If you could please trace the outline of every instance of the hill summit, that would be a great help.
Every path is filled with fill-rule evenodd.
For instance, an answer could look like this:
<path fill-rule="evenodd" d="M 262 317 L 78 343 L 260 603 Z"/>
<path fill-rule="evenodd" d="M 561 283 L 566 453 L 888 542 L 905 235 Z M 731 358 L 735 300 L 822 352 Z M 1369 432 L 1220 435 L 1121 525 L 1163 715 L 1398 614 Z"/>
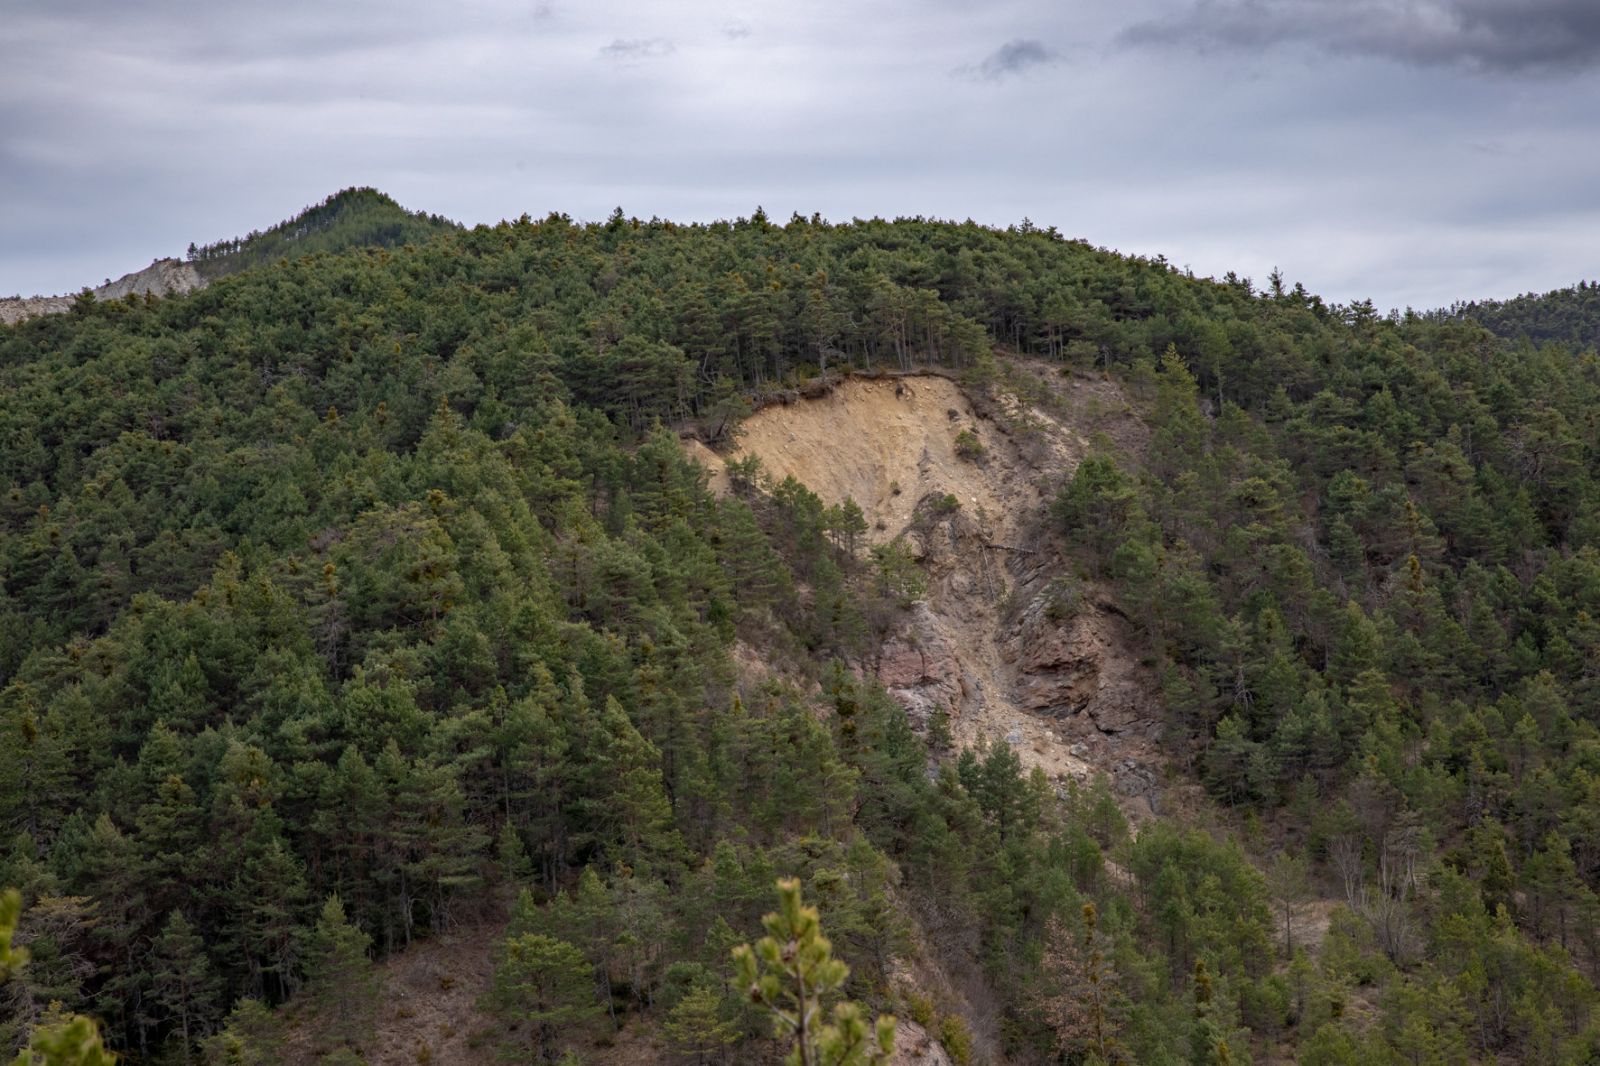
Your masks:
<path fill-rule="evenodd" d="M 388 195 L 369 187 L 348 187 L 268 229 L 203 245 L 189 244 L 185 260 L 169 257 L 155 259 L 149 266 L 87 291 L 94 300 L 119 300 L 131 295 L 160 297 L 194 291 L 223 276 L 284 259 L 320 253 L 336 254 L 366 248 L 396 248 L 460 228 L 458 224 L 438 215 L 408 211 Z M 11 324 L 42 314 L 61 313 L 69 310 L 81 293 L 0 298 L 0 324 Z"/>
<path fill-rule="evenodd" d="M 210 279 L 285 258 L 322 252 L 337 253 L 364 247 L 398 247 L 408 243 L 418 243 L 443 232 L 459 229 L 459 225 L 439 215 L 409 211 L 383 192 L 370 187 L 351 187 L 343 190 L 264 231 L 253 231 L 245 236 L 189 247 L 186 256 L 204 278 Z"/>

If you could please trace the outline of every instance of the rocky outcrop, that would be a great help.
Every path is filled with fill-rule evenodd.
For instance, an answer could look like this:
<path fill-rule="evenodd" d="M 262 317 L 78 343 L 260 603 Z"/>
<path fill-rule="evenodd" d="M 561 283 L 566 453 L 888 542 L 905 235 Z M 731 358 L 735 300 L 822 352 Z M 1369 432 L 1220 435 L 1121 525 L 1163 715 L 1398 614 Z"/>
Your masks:
<path fill-rule="evenodd" d="M 205 286 L 205 282 L 190 264 L 173 258 L 154 260 L 148 268 L 128 274 L 90 291 L 96 300 L 117 300 L 132 295 L 168 296 L 196 290 Z M 0 322 L 9 325 L 40 314 L 62 313 L 70 309 L 76 296 L 54 296 L 17 297 L 0 299 Z"/>
<path fill-rule="evenodd" d="M 898 1019 L 896 1027 L 894 1051 L 889 1060 L 890 1066 L 953 1066 L 952 1059 L 942 1045 L 921 1026 L 908 1019 Z"/>
<path fill-rule="evenodd" d="M 877 674 L 879 680 L 906 709 L 908 714 L 919 727 L 926 727 L 933 715 L 941 711 L 954 716 L 960 713 L 964 699 L 971 695 L 972 680 L 966 679 L 954 643 L 940 619 L 925 602 L 916 605 L 905 625 L 885 642 L 878 659 Z"/>
<path fill-rule="evenodd" d="M 1160 813 L 1163 757 L 1160 749 L 1161 717 L 1154 679 L 1142 664 L 1133 628 L 1098 586 L 1082 586 L 1060 576 L 1071 572 L 1061 559 L 1045 555 L 1032 560 L 1018 577 L 1019 604 L 1000 637 L 1000 655 L 1012 671 L 1012 692 L 1018 708 L 1054 724 L 1051 731 L 1088 773 L 1107 776 L 1129 814 L 1139 819 Z"/>
<path fill-rule="evenodd" d="M 46 296 L 42 297 L 20 297 L 0 298 L 0 324 L 9 325 L 39 315 L 65 312 L 70 309 L 73 298 L 64 296 Z"/>
<path fill-rule="evenodd" d="M 1063 617 L 1049 588 L 1029 601 L 1009 630 L 1002 645 L 1002 655 L 1017 668 L 1016 697 L 1023 709 L 1057 718 L 1087 717 L 1099 732 L 1110 735 L 1128 734 L 1153 738 L 1160 723 L 1149 680 L 1131 659 L 1132 645 L 1127 623 L 1103 603 L 1084 603 Z"/>
<path fill-rule="evenodd" d="M 150 267 L 124 276 L 94 290 L 95 298 L 102 300 L 115 300 L 131 295 L 145 295 L 164 296 L 184 293 L 204 287 L 205 283 L 192 265 L 174 258 L 165 258 L 153 261 Z"/>

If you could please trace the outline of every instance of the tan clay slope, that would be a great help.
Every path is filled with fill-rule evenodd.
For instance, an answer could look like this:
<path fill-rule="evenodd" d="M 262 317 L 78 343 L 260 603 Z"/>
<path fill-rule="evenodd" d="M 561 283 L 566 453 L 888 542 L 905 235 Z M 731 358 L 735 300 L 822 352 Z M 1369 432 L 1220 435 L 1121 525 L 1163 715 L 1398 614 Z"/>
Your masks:
<path fill-rule="evenodd" d="M 822 398 L 766 408 L 745 421 L 734 456 L 756 455 L 775 482 L 792 475 L 829 504 L 854 499 L 868 517 L 873 541 L 887 541 L 905 530 L 919 501 L 928 493 L 953 494 L 969 512 L 997 521 L 1016 506 L 1018 491 L 1039 500 L 1031 485 L 1031 472 L 1011 460 L 1013 450 L 989 421 L 976 419 L 969 401 L 956 383 L 937 375 L 886 379 L 850 379 Z M 987 450 L 1003 457 L 987 471 L 956 456 L 955 439 L 960 429 L 974 430 Z"/>
<path fill-rule="evenodd" d="M 863 508 L 874 542 L 905 536 L 928 579 L 928 594 L 867 664 L 919 725 L 944 712 L 959 745 L 1010 742 L 1026 765 L 1041 767 L 1052 779 L 1084 779 L 1102 771 L 1113 778 L 1134 815 L 1151 814 L 1157 772 L 1154 685 L 1141 665 L 1129 626 L 1095 587 L 1077 590 L 1084 606 L 1074 614 L 1047 609 L 1069 569 L 1048 526 L 1044 505 L 1088 451 L 1088 434 L 1109 428 L 1095 411 L 1128 407 L 1113 385 L 1097 378 L 1064 379 L 1047 374 L 1030 382 L 1035 393 L 1052 399 L 1049 411 L 1004 392 L 978 408 L 956 382 L 937 376 L 845 380 L 824 397 L 764 408 L 745 422 L 732 459 L 755 455 L 772 479 L 794 476 L 830 505 L 852 499 Z M 713 489 L 726 490 L 725 460 L 695 442 L 689 452 L 713 470 Z M 975 434 L 984 450 L 977 461 L 956 455 L 957 434 Z M 939 513 L 928 501 L 953 494 L 962 506 L 953 513 Z"/>

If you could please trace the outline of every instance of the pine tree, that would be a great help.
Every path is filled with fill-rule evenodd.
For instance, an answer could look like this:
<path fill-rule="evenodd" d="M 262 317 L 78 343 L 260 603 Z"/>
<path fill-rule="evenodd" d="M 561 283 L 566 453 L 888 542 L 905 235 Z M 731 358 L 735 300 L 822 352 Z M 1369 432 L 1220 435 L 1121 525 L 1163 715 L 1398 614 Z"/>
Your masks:
<path fill-rule="evenodd" d="M 1070 1056 L 1092 1055 L 1106 1064 L 1127 1061 L 1117 1035 L 1116 980 L 1099 943 L 1097 910 L 1092 902 L 1085 902 L 1081 909 L 1081 928 L 1074 936 L 1057 917 L 1047 926 L 1043 966 L 1048 979 L 1047 990 L 1038 1003 L 1055 1035 L 1057 1052 Z"/>
<path fill-rule="evenodd" d="M 270 981 L 273 993 L 286 998 L 298 985 L 295 969 L 300 944 L 301 922 L 306 893 L 303 869 L 278 834 L 272 819 L 262 818 L 246 842 L 243 865 L 228 896 L 235 910 L 234 927 L 241 955 L 248 965 L 254 992 L 265 992 Z"/>
<path fill-rule="evenodd" d="M 1196 958 L 1193 976 L 1193 997 L 1194 1021 L 1191 1033 L 1191 1066 L 1231 1066 L 1233 1059 L 1221 1021 L 1221 1006 L 1217 1000 L 1213 979 L 1203 958 Z"/>
<path fill-rule="evenodd" d="M 368 955 L 371 938 L 348 921 L 342 903 L 337 895 L 327 897 L 307 947 L 305 992 L 323 1012 L 325 1034 L 335 1042 L 350 1045 L 358 1043 L 370 1025 L 378 993 L 378 982 Z"/>
<path fill-rule="evenodd" d="M 22 902 L 20 893 L 13 888 L 0 892 L 0 983 L 9 980 L 13 973 L 27 962 L 28 954 L 25 949 L 13 946 L 14 935 L 21 913 Z"/>
<path fill-rule="evenodd" d="M 825 1005 L 839 994 L 850 971 L 845 963 L 833 957 L 831 942 L 822 933 L 818 910 L 802 904 L 799 880 L 787 879 L 778 881 L 779 910 L 762 919 L 768 935 L 754 944 L 735 948 L 736 982 L 752 1002 L 764 1007 L 771 1016 L 776 1037 L 793 1042 L 785 1066 L 863 1066 L 886 1062 L 894 1047 L 895 1018 L 882 1015 L 870 1026 L 861 1006 L 845 999 L 834 1003 L 830 1016 Z"/>
<path fill-rule="evenodd" d="M 116 1057 L 105 1049 L 98 1025 L 93 1019 L 80 1015 L 68 1015 L 52 1008 L 33 1029 L 26 1045 L 13 1062 L 11 1066 L 115 1066 Z M 12 889 L 0 891 L 0 986 L 12 978 L 29 962 L 29 952 L 12 944 L 22 911 L 20 894 Z"/>
<path fill-rule="evenodd" d="M 533 874 L 533 867 L 516 826 L 511 821 L 505 821 L 501 825 L 496 841 L 495 851 L 499 877 L 505 882 L 515 885 L 526 881 Z"/>
<path fill-rule="evenodd" d="M 491 997 L 495 1012 L 505 1021 L 519 1029 L 501 1049 L 512 1058 L 520 1057 L 525 1061 L 555 1061 L 557 1039 L 570 1037 L 594 1022 L 603 1012 L 595 997 L 591 965 L 573 944 L 537 933 L 524 933 L 508 940 L 495 973 Z"/>
<path fill-rule="evenodd" d="M 158 914 L 183 902 L 191 875 L 202 854 L 203 818 L 194 790 L 177 774 L 169 774 L 156 786 L 154 799 L 140 808 L 138 820 L 138 845 L 148 864 L 146 880 L 150 887 L 150 904 Z"/>
<path fill-rule="evenodd" d="M 388 817 L 388 799 L 373 769 L 354 745 L 345 748 L 336 765 L 323 779 L 317 794 L 317 804 L 307 820 L 319 853 L 324 856 L 323 885 L 338 894 L 352 920 L 360 924 L 378 924 L 382 919 L 381 887 L 376 869 L 384 825 Z"/>
<path fill-rule="evenodd" d="M 1267 875 L 1268 889 L 1283 918 L 1284 926 L 1284 953 L 1286 958 L 1294 958 L 1295 952 L 1293 925 L 1301 904 L 1309 894 L 1307 864 L 1304 856 L 1285 851 L 1275 855 Z"/>
<path fill-rule="evenodd" d="M 43 832 L 52 829 L 59 816 L 61 798 L 70 795 L 71 764 L 67 748 L 71 738 L 64 737 L 50 727 L 48 716 L 42 721 L 35 709 L 31 686 L 17 684 L 9 687 L 0 697 L 0 828 L 25 831 L 36 838 Z"/>
<path fill-rule="evenodd" d="M 392 802 L 397 823 L 391 828 L 397 832 L 409 859 L 402 868 L 408 884 L 426 905 L 432 932 L 439 932 L 449 927 L 451 904 L 459 894 L 477 887 L 481 882 L 478 857 L 487 842 L 486 833 L 468 821 L 458 776 L 454 768 L 419 760 L 410 766 Z"/>
<path fill-rule="evenodd" d="M 671 807 L 666 794 L 658 749 L 639 733 L 614 697 L 608 697 L 602 713 L 588 725 L 584 793 L 579 805 L 589 825 L 593 840 L 617 860 L 638 871 L 652 871 L 679 857 L 683 844 L 673 825 Z"/>
<path fill-rule="evenodd" d="M 13 1061 L 12 1066 L 116 1066 L 117 1056 L 105 1049 L 98 1025 L 91 1019 L 81 1015 L 65 1015 L 57 1013 L 48 1015 L 31 1033 L 28 1044 Z"/>
<path fill-rule="evenodd" d="M 100 901 L 98 920 L 91 933 L 103 953 L 117 963 L 96 994 L 96 1013 L 124 1035 L 137 1032 L 143 1037 L 143 1022 L 137 1009 L 148 977 L 137 961 L 142 956 L 147 939 L 153 932 L 143 876 L 143 866 L 134 841 L 120 831 L 108 814 L 101 813 L 87 832 L 84 851 L 84 874 L 95 898 Z"/>
<path fill-rule="evenodd" d="M 247 998 L 239 1001 L 230 1014 L 222 1031 L 204 1043 L 207 1066 L 275 1066 L 280 1060 L 285 1038 L 282 1020 L 259 1000 Z"/>
<path fill-rule="evenodd" d="M 723 996 L 711 985 L 702 985 L 690 991 L 669 1012 L 662 1026 L 668 1043 L 678 1054 L 692 1059 L 698 1066 L 721 1059 L 727 1046 L 738 1040 L 738 1029 L 724 1019 Z"/>
<path fill-rule="evenodd" d="M 154 1002 L 176 1026 L 176 1033 L 181 1042 L 182 1061 L 187 1065 L 193 1061 L 193 1047 L 216 1017 L 223 983 L 213 970 L 204 950 L 204 941 L 180 911 L 174 911 L 152 947 L 151 995 Z"/>

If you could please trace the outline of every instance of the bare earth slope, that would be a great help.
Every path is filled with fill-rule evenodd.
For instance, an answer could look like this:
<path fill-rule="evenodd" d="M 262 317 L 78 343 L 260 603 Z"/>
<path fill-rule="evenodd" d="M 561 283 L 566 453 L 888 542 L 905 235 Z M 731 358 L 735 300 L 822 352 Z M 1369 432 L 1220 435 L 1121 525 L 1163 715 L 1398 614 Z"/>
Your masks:
<path fill-rule="evenodd" d="M 921 376 L 877 379 L 850 379 L 821 398 L 763 409 L 744 423 L 735 455 L 759 455 L 764 469 L 777 481 L 792 475 L 830 504 L 852 497 L 874 526 L 869 536 L 881 543 L 907 530 L 918 502 L 929 493 L 954 494 L 964 507 L 995 522 L 1017 504 L 1037 504 L 1028 484 L 989 476 L 977 466 L 957 459 L 954 440 L 960 428 L 974 428 L 987 447 L 996 443 L 993 424 L 975 419 L 969 401 L 955 383 L 943 377 Z"/>
<path fill-rule="evenodd" d="M 1032 394 L 1050 401 L 1031 403 L 1008 391 L 977 405 L 954 380 L 931 375 L 845 380 L 823 397 L 767 407 L 746 421 L 730 459 L 754 455 L 776 481 L 792 475 L 830 504 L 852 499 L 864 510 L 875 543 L 903 537 L 928 574 L 929 594 L 865 667 L 874 672 L 920 725 L 944 711 L 958 745 L 1010 742 L 1026 766 L 1039 766 L 1056 782 L 1108 773 L 1135 818 L 1155 813 L 1160 766 L 1154 681 L 1140 664 L 1130 628 L 1103 589 L 1075 578 L 1045 517 L 1046 504 L 1089 449 L 1088 436 L 1099 431 L 1130 441 L 1139 438 L 1117 386 L 1097 377 L 1071 379 L 1019 365 Z M 725 490 L 724 458 L 691 441 L 690 452 L 712 469 L 714 489 Z M 979 439 L 983 454 L 974 460 L 957 455 L 956 437 L 965 430 Z"/>

